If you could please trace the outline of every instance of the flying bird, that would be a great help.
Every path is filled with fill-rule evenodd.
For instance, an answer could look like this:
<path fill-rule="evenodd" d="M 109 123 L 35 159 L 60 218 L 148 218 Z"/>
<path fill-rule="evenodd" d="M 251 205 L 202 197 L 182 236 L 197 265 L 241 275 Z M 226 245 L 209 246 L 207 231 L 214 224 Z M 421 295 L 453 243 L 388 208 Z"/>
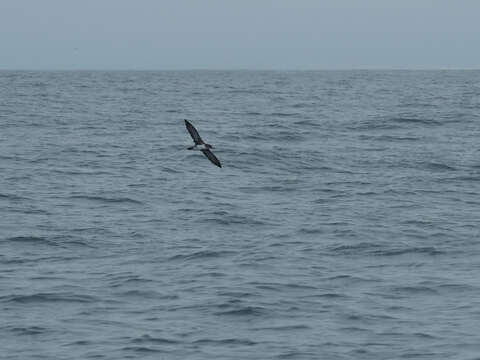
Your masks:
<path fill-rule="evenodd" d="M 188 150 L 198 150 L 202 152 L 212 163 L 221 168 L 222 167 L 220 161 L 216 157 L 210 150 L 213 146 L 204 142 L 201 138 L 198 132 L 195 128 L 189 121 L 185 119 L 185 123 L 186 127 L 192 138 L 195 144 L 194 146 L 188 148 Z"/>

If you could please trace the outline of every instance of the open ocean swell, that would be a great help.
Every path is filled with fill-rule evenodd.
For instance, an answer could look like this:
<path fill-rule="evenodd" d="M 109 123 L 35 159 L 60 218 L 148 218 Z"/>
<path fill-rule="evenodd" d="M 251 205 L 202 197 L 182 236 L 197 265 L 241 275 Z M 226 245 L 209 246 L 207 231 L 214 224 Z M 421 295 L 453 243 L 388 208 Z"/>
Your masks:
<path fill-rule="evenodd" d="M 480 71 L 314 71 L 310 72 L 240 71 L 130 72 L 2 72 L 0 78 L 0 355 L 6 359 L 386 359 L 480 359 L 480 75 Z M 192 143 L 182 119 L 191 120 L 225 167 L 218 169 L 199 153 L 184 150 Z"/>

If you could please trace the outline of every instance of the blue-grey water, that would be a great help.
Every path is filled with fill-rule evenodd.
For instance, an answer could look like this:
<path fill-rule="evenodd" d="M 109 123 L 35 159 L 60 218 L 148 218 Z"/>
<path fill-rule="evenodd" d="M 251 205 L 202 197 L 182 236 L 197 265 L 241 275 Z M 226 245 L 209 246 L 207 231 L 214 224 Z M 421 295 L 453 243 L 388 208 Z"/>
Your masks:
<path fill-rule="evenodd" d="M 273 72 L 251 71 L 117 72 L 4 72 L 0 72 L 0 358 L 10 359 L 480 359 L 480 71 L 361 71 Z M 192 143 L 182 119 L 188 118 L 213 147 L 224 168 L 217 168 L 200 153 L 185 150 Z"/>

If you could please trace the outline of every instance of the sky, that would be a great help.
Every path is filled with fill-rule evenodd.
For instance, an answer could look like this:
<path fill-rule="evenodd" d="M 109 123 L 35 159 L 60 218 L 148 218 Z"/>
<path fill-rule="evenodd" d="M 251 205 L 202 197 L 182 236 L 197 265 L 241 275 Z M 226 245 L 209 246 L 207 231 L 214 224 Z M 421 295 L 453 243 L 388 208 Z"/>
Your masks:
<path fill-rule="evenodd" d="M 480 68 L 480 1 L 476 0 L 40 0 L 0 0 L 0 69 L 122 69 L 129 70 L 224 69 L 398 69 Z"/>

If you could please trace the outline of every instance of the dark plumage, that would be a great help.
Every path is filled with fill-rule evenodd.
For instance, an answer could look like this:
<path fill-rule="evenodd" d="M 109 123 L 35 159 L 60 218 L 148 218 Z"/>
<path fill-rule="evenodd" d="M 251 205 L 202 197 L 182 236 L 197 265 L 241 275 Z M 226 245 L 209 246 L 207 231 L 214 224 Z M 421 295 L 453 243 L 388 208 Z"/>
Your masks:
<path fill-rule="evenodd" d="M 198 132 L 195 128 L 189 121 L 185 119 L 185 124 L 187 129 L 191 136 L 193 140 L 196 145 L 200 145 L 204 144 L 204 143 L 200 136 Z"/>
<path fill-rule="evenodd" d="M 221 168 L 222 167 L 220 162 L 216 157 L 211 151 L 207 149 L 208 150 L 202 150 L 202 152 L 212 163 Z"/>
<path fill-rule="evenodd" d="M 185 123 L 186 127 L 192 138 L 195 144 L 194 146 L 188 148 L 188 150 L 200 150 L 212 163 L 221 168 L 222 167 L 220 161 L 216 157 L 210 150 L 213 146 L 204 142 L 195 128 L 189 121 L 185 119 Z"/>

